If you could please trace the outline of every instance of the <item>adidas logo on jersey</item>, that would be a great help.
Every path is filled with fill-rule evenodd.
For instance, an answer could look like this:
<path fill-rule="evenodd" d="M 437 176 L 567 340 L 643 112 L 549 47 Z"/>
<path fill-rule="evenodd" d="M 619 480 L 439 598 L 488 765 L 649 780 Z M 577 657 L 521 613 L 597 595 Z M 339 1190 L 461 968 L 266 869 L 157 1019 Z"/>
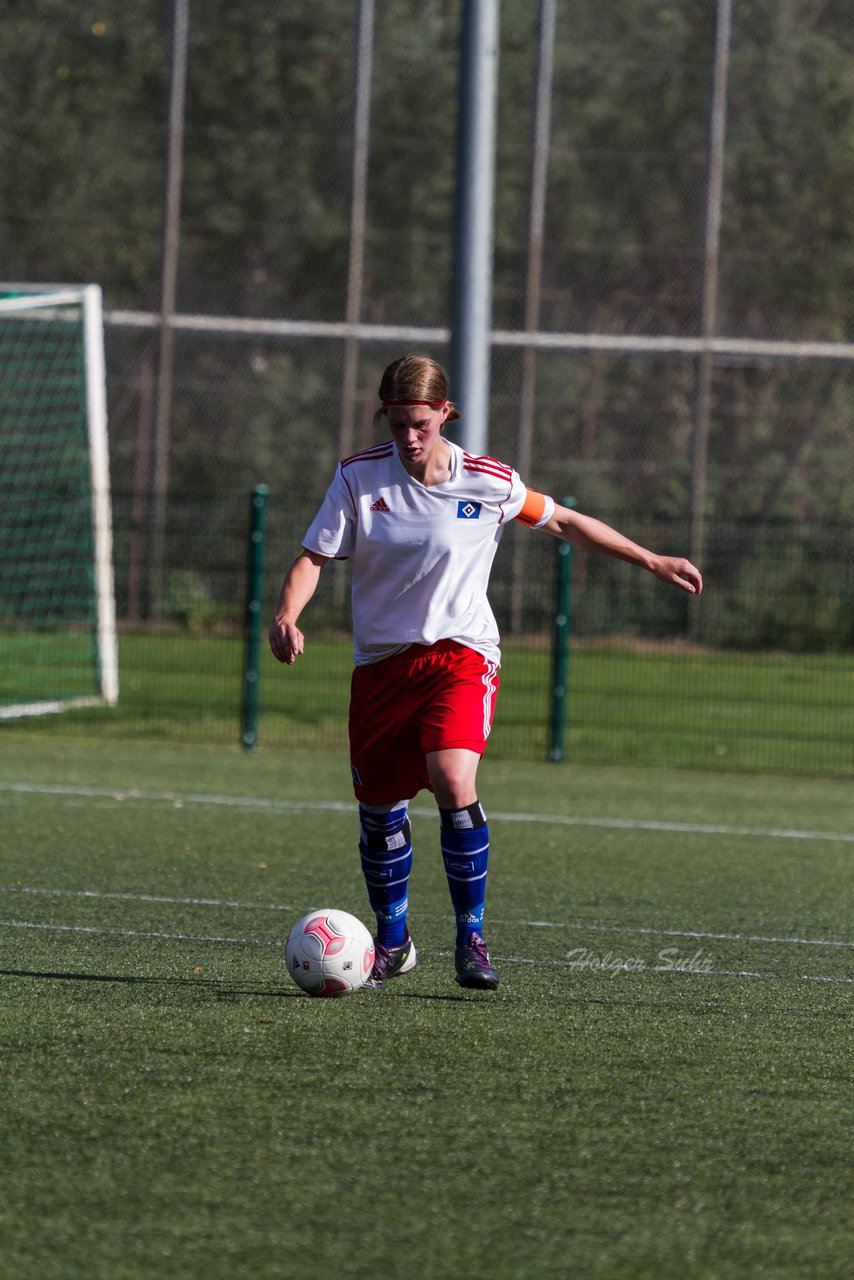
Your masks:
<path fill-rule="evenodd" d="M 370 506 L 369 510 L 373 512 L 381 512 L 390 513 L 391 509 L 384 498 L 382 496 Z"/>

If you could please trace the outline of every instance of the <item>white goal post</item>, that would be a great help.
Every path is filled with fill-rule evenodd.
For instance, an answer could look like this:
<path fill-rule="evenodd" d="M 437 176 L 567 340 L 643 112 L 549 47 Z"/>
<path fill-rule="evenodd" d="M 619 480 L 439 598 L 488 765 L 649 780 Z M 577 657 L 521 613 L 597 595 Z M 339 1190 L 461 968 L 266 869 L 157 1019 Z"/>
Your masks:
<path fill-rule="evenodd" d="M 0 538 L 0 719 L 55 712 L 74 707 L 117 704 L 119 692 L 102 294 L 99 285 L 45 289 L 33 285 L 0 285 Z"/>

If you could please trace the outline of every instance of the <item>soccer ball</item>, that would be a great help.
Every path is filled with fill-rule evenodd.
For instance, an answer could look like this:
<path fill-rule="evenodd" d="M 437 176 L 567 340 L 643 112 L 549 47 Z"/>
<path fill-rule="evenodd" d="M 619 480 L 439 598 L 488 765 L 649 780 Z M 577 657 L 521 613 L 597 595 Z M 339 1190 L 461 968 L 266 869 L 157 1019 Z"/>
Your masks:
<path fill-rule="evenodd" d="M 292 927 L 285 944 L 285 961 L 291 977 L 302 990 L 312 996 L 335 997 L 350 994 L 364 985 L 374 963 L 374 943 L 368 929 L 354 916 L 338 909 L 320 909 L 307 914 Z"/>

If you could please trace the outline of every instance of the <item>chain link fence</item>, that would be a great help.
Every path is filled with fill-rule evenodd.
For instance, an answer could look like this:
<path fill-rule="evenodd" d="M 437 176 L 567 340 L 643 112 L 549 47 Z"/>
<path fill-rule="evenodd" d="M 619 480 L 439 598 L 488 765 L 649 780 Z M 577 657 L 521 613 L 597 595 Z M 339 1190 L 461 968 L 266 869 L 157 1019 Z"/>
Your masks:
<path fill-rule="evenodd" d="M 758 0 L 603 6 L 502 0 L 499 52 L 490 453 L 520 467 L 526 480 L 665 552 L 701 550 L 706 595 L 688 603 L 624 566 L 577 556 L 573 597 L 574 690 L 601 688 L 573 750 L 608 759 L 634 741 L 636 757 L 697 764 L 710 754 L 751 767 L 776 767 L 761 742 L 784 742 L 783 767 L 850 768 L 850 743 L 833 710 L 850 685 L 854 493 L 851 192 L 854 40 L 845 8 Z M 341 455 L 374 441 L 375 392 L 383 366 L 407 349 L 448 357 L 460 0 L 247 0 L 242 6 L 103 2 L 95 19 L 72 7 L 33 0 L 26 15 L 2 15 L 3 63 L 0 218 L 8 278 L 29 281 L 96 280 L 104 286 L 119 615 L 125 637 L 187 635 L 195 641 L 240 633 L 246 504 L 254 483 L 270 486 L 269 600 Z M 541 654 L 524 676 L 531 721 L 547 724 L 553 543 L 512 531 L 497 558 L 494 595 L 508 654 Z M 691 670 L 699 655 L 718 663 L 714 693 L 684 692 L 684 733 L 662 731 L 683 676 L 643 683 L 654 669 Z M 163 688 L 150 670 L 122 692 L 140 707 L 145 688 L 165 716 L 186 670 L 172 670 L 162 643 Z M 814 673 L 797 686 L 810 713 L 784 714 L 755 736 L 756 706 L 786 703 L 782 671 Z M 319 629 L 339 637 L 346 629 L 346 582 L 336 576 L 313 607 Z M 504 740 L 508 752 L 539 754 L 546 742 L 539 728 Z M 271 707 L 267 739 L 289 742 L 288 712 Z M 660 710 L 639 729 L 632 680 Z M 318 685 L 317 742 L 330 715 Z M 727 698 L 735 708 L 722 742 L 717 729 Z M 189 724 L 207 721 L 177 701 Z M 821 750 L 796 745 L 825 733 Z"/>

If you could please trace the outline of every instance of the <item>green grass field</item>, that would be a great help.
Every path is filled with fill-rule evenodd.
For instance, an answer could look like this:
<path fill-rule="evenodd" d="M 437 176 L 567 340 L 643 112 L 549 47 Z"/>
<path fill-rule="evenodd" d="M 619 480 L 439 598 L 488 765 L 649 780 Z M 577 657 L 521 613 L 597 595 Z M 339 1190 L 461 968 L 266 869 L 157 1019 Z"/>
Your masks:
<path fill-rule="evenodd" d="M 320 1002 L 301 995 L 283 968 L 281 944 L 291 921 L 314 905 L 337 905 L 367 919 L 345 759 L 337 756 L 74 736 L 39 726 L 5 726 L 0 737 L 3 1141 L 4 1189 L 0 1209 L 3 1275 L 11 1280 L 288 1277 L 318 1272 L 356 1277 L 548 1277 L 836 1280 L 854 1274 L 850 1210 L 852 953 L 850 887 L 854 836 L 849 783 L 805 778 L 484 761 L 480 780 L 493 838 L 487 936 L 503 977 L 498 993 L 461 992 L 453 982 L 450 912 L 429 796 L 415 801 L 411 923 L 422 963 L 381 993 Z"/>

